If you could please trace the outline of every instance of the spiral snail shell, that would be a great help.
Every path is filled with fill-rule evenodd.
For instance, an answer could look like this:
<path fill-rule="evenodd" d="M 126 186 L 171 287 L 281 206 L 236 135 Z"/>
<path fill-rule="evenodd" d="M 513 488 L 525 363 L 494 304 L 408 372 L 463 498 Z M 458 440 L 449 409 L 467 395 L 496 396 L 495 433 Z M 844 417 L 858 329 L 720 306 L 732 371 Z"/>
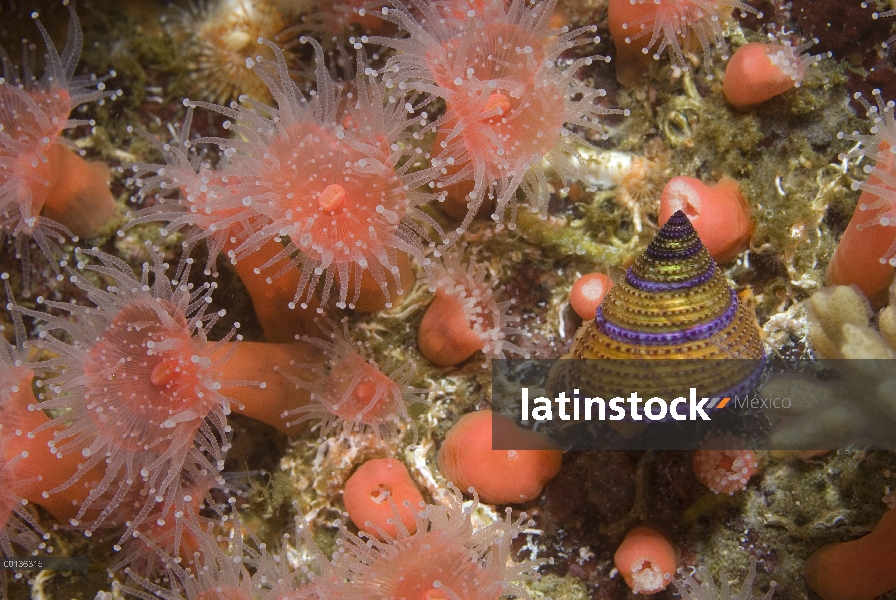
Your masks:
<path fill-rule="evenodd" d="M 750 310 L 742 305 L 682 211 L 678 211 L 665 224 L 648 247 L 610 291 L 597 310 L 595 318 L 582 324 L 565 359 L 617 359 L 612 362 L 602 361 L 584 370 L 576 369 L 579 378 L 583 377 L 608 394 L 636 389 L 646 394 L 654 389 L 658 394 L 695 386 L 702 393 L 730 394 L 747 391 L 758 378 L 765 355 L 757 323 Z M 644 361 L 675 359 L 646 366 Z"/>

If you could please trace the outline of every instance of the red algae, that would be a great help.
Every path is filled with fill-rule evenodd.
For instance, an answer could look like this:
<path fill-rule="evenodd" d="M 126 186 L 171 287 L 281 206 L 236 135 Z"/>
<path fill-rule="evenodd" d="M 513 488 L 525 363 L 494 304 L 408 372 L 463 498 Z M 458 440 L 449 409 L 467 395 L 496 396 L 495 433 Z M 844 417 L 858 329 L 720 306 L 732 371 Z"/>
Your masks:
<path fill-rule="evenodd" d="M 81 51 L 82 32 L 73 6 L 69 4 L 70 20 L 67 42 L 61 54 L 57 52 L 46 30 L 37 18 L 37 12 L 32 15 L 47 48 L 43 77 L 36 77 L 28 60 L 24 61 L 22 77 L 2 51 L 3 75 L 0 79 L 0 232 L 15 239 L 16 255 L 23 259 L 26 281 L 29 274 L 28 240 L 33 240 L 54 267 L 61 253 L 59 246 L 67 238 L 94 237 L 115 211 L 115 201 L 108 188 L 109 169 L 105 165 L 86 162 L 75 144 L 62 136 L 63 131 L 86 125 L 93 126 L 94 121 L 70 119 L 71 112 L 80 105 L 116 96 L 118 92 L 105 92 L 105 78 L 74 76 L 75 68 Z"/>
<path fill-rule="evenodd" d="M 561 53 L 592 41 L 595 27 L 555 31 L 549 28 L 555 0 L 536 6 L 515 0 L 508 5 L 496 1 L 472 6 L 463 14 L 431 2 L 415 3 L 421 16 L 416 16 L 403 3 L 383 11 L 384 17 L 409 32 L 410 38 L 361 37 L 362 42 L 375 42 L 399 51 L 386 66 L 386 85 L 408 88 L 444 99 L 446 113 L 427 127 L 438 131 L 432 164 L 441 170 L 438 186 L 448 191 L 448 199 L 466 213 L 455 235 L 464 232 L 485 202 L 494 202 L 493 219 L 514 228 L 517 190 L 524 192 L 535 211 L 546 213 L 549 188 L 542 162 L 546 160 L 566 182 L 582 178 L 575 158 L 577 146 L 594 147 L 580 130 L 589 130 L 600 139 L 606 137 L 597 120 L 605 115 L 628 113 L 603 107 L 600 100 L 606 92 L 583 85 L 575 74 L 598 57 L 579 58 L 561 70 Z"/>
<path fill-rule="evenodd" d="M 318 363 L 291 363 L 288 370 L 275 368 L 298 389 L 310 391 L 310 402 L 304 406 L 285 412 L 282 417 L 294 417 L 285 424 L 289 427 L 320 418 L 322 437 L 332 431 L 371 431 L 382 438 L 393 432 L 403 423 L 414 428 L 406 403 L 423 403 L 424 390 L 413 388 L 408 385 L 412 375 L 413 364 L 406 363 L 393 369 L 382 370 L 364 344 L 352 342 L 345 323 L 341 329 L 331 322 L 327 340 L 305 337 L 301 341 L 321 349 L 325 353 L 326 367 Z"/>
<path fill-rule="evenodd" d="M 131 489 L 140 489 L 146 503 L 129 522 L 128 537 L 156 502 L 175 506 L 182 498 L 179 483 L 183 472 L 198 477 L 219 473 L 229 443 L 230 429 L 226 422 L 231 402 L 221 389 L 249 383 L 224 379 L 221 368 L 228 358 L 228 340 L 236 335 L 234 329 L 220 342 L 209 343 L 206 334 L 223 313 L 205 314 L 214 284 L 205 284 L 197 290 L 187 283 L 191 258 L 184 261 L 170 280 L 160 255 L 153 250 L 153 264 L 145 263 L 139 280 L 125 262 L 94 249 L 82 252 L 80 261 L 91 255 L 102 263 L 97 265 L 79 262 L 77 267 L 109 278 L 114 283 L 101 290 L 80 274 L 72 271 L 71 281 L 85 292 L 93 307 L 37 299 L 39 304 L 68 314 L 68 319 L 15 306 L 13 310 L 47 323 L 47 328 L 32 345 L 56 355 L 43 364 L 56 373 L 38 384 L 52 395 L 37 405 L 37 409 L 59 411 L 59 415 L 35 431 L 58 427 L 49 447 L 61 457 L 79 453 L 84 459 L 68 480 L 49 491 L 51 495 L 74 485 L 98 465 L 104 465 L 103 478 L 86 498 L 72 524 L 79 526 L 91 507 L 101 512 L 87 528 L 88 535 L 114 512 Z M 114 498 L 108 499 L 104 493 L 115 488 Z M 59 338 L 47 334 L 57 330 Z"/>

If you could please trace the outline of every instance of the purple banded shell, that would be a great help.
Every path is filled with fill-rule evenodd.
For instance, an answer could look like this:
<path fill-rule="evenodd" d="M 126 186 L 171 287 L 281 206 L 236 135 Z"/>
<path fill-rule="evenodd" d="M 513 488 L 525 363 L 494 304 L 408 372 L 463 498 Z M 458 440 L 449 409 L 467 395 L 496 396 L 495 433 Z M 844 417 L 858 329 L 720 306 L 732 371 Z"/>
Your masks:
<path fill-rule="evenodd" d="M 632 389 L 632 378 L 641 380 L 641 386 L 662 391 L 692 386 L 726 395 L 740 392 L 754 383 L 765 355 L 757 324 L 751 312 L 740 303 L 683 212 L 674 214 L 658 233 L 647 249 L 610 291 L 597 311 L 596 318 L 583 324 L 577 333 L 566 359 L 618 359 L 612 363 L 602 362 L 591 375 L 599 381 L 602 388 Z M 643 360 L 692 359 L 685 363 L 666 362 L 645 368 Z"/>

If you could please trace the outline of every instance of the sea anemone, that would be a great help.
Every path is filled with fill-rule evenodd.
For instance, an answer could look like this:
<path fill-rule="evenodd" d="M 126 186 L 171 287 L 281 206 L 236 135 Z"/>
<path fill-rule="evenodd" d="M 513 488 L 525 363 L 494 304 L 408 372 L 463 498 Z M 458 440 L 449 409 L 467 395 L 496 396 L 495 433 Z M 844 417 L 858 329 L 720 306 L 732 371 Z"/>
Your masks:
<path fill-rule="evenodd" d="M 699 481 L 709 489 L 717 494 L 727 494 L 732 495 L 736 492 L 744 490 L 752 476 L 759 472 L 759 464 L 756 452 L 750 449 L 737 449 L 736 445 L 744 445 L 743 441 L 729 433 L 708 437 L 701 445 L 701 449 L 695 452 L 692 461 L 693 470 Z"/>
<path fill-rule="evenodd" d="M 346 480 L 343 496 L 345 507 L 350 519 L 360 530 L 380 539 L 394 538 L 398 535 L 395 519 L 399 519 L 411 535 L 415 532 L 416 522 L 414 515 L 423 503 L 422 496 L 404 464 L 395 458 L 383 458 L 366 461 Z"/>
<path fill-rule="evenodd" d="M 130 166 L 134 174 L 127 182 L 136 186 L 138 191 L 133 201 L 140 206 L 148 199 L 152 199 L 154 205 L 127 214 L 127 221 L 118 235 L 123 236 L 126 230 L 139 224 L 151 222 L 165 222 L 162 235 L 173 234 L 185 227 L 194 227 L 186 235 L 184 247 L 187 253 L 203 239 L 207 242 L 209 255 L 205 270 L 206 275 L 214 274 L 214 260 L 218 253 L 226 250 L 231 238 L 239 239 L 241 221 L 245 216 L 242 204 L 237 197 L 224 198 L 219 195 L 219 189 L 230 182 L 228 178 L 214 169 L 209 154 L 192 142 L 190 133 L 194 117 L 194 108 L 190 106 L 177 133 L 170 142 L 164 142 L 146 132 L 129 126 L 128 131 L 138 133 L 153 145 L 163 158 L 164 163 L 137 163 Z"/>
<path fill-rule="evenodd" d="M 95 123 L 91 120 L 71 119 L 69 114 L 80 105 L 119 94 L 105 91 L 104 77 L 74 75 L 82 44 L 81 29 L 73 4 L 69 4 L 70 20 L 67 42 L 60 56 L 46 31 L 34 12 L 33 17 L 47 48 L 44 74 L 39 79 L 35 76 L 26 52 L 21 76 L 0 47 L 3 75 L 0 79 L 0 233 L 14 237 L 17 256 L 22 259 L 26 290 L 30 273 L 30 255 L 26 244 L 32 239 L 55 268 L 61 252 L 59 245 L 67 238 L 94 237 L 115 212 L 115 201 L 108 187 L 109 169 L 104 164 L 85 162 L 77 145 L 61 136 L 65 130 Z"/>
<path fill-rule="evenodd" d="M 402 141 L 409 127 L 418 119 L 411 117 L 412 103 L 390 94 L 371 73 L 357 77 L 348 90 L 334 83 L 325 69 L 322 50 L 315 40 L 301 38 L 315 47 L 317 54 L 317 90 L 308 100 L 292 81 L 283 53 L 271 42 L 264 42 L 276 55 L 276 63 L 256 62 L 253 69 L 268 85 L 278 108 L 249 101 L 231 108 L 199 102 L 191 103 L 223 114 L 230 119 L 223 125 L 242 139 L 204 138 L 197 141 L 217 143 L 230 160 L 220 179 L 227 182 L 218 196 L 238 196 L 253 232 L 230 255 L 241 261 L 270 240 L 288 240 L 281 252 L 258 270 L 282 263 L 277 277 L 299 266 L 301 274 L 290 309 L 300 302 L 305 309 L 318 281 L 323 278 L 322 298 L 326 300 L 338 279 L 338 308 L 353 307 L 362 295 L 365 278 L 373 281 L 373 292 L 382 296 L 382 306 L 391 307 L 394 298 L 404 293 L 411 272 L 405 258 L 410 255 L 426 268 L 423 246 L 426 234 L 419 222 L 438 228 L 436 223 L 416 207 L 437 196 L 415 190 L 433 179 L 432 170 L 411 171 L 413 164 Z"/>
<path fill-rule="evenodd" d="M 841 159 L 864 157 L 875 161 L 874 165 L 865 165 L 863 169 L 869 176 L 866 182 L 853 181 L 852 190 L 862 192 L 854 213 L 831 259 L 826 274 L 826 285 L 856 285 L 876 306 L 885 303 L 887 290 L 893 278 L 896 264 L 896 160 L 893 150 L 896 145 L 896 121 L 893 101 L 883 102 L 880 90 L 876 89 L 872 91 L 877 105 L 872 107 L 858 92 L 854 97 L 866 107 L 866 115 L 871 121 L 870 133 L 862 135 L 857 131 L 851 134 L 838 133 L 838 139 L 846 139 L 858 143 L 848 153 L 839 155 Z"/>
<path fill-rule="evenodd" d="M 268 342 L 288 342 L 312 329 L 315 312 L 286 310 L 299 284 L 299 271 L 291 268 L 275 280 L 261 272 L 261 268 L 276 263 L 284 247 L 272 237 L 266 240 L 251 254 L 238 261 L 234 252 L 252 232 L 251 220 L 259 219 L 246 212 L 238 179 L 228 176 L 226 170 L 218 171 L 213 168 L 210 155 L 203 146 L 192 143 L 190 133 L 195 110 L 191 105 L 187 110 L 182 126 L 174 139 L 166 143 L 147 133 L 138 130 L 162 155 L 164 163 L 138 163 L 131 166 L 134 176 L 128 180 L 139 188 L 134 202 L 141 204 L 150 198 L 153 205 L 128 214 L 129 222 L 117 233 L 122 237 L 127 229 L 147 222 L 163 222 L 162 236 L 187 228 L 183 251 L 187 254 L 204 239 L 209 250 L 204 273 L 216 275 L 215 260 L 220 251 L 229 256 L 234 268 L 252 299 L 253 307 Z"/>
<path fill-rule="evenodd" d="M 290 65 L 297 62 L 290 49 L 294 45 L 295 28 L 288 28 L 277 7 L 271 0 L 193 0 L 166 19 L 168 32 L 177 46 L 179 54 L 189 61 L 188 72 L 200 97 L 209 101 L 225 104 L 243 94 L 265 101 L 271 97 L 264 81 L 245 67 L 246 61 L 262 56 L 268 59 L 275 58 L 269 47 L 259 42 L 259 38 L 273 39 L 281 48 Z"/>
<path fill-rule="evenodd" d="M 191 538 L 195 551 L 188 563 L 147 538 L 140 539 L 165 567 L 165 580 L 169 584 L 168 588 L 162 587 L 159 581 L 146 578 L 145 572 L 128 566 L 125 571 L 133 583 L 140 587 L 124 586 L 122 591 L 145 600 L 161 598 L 168 600 L 272 600 L 298 597 L 293 594 L 303 580 L 302 571 L 290 569 L 286 553 L 288 535 L 283 536 L 284 550 L 277 554 L 271 554 L 265 545 L 254 538 L 243 540 L 242 525 L 236 511 L 222 517 L 227 528 L 225 536 L 215 531 L 215 525 L 210 522 L 201 523 L 191 519 L 185 521 L 185 537 Z"/>
<path fill-rule="evenodd" d="M 25 507 L 28 503 L 21 495 L 27 492 L 25 488 L 33 487 L 37 475 L 30 477 L 20 468 L 23 461 L 28 461 L 29 453 L 19 442 L 23 436 L 27 438 L 28 431 L 22 431 L 19 420 L 12 413 L 18 413 L 22 397 L 33 396 L 30 388 L 33 375 L 24 358 L 24 352 L 20 341 L 24 339 L 24 333 L 20 321 L 16 320 L 15 325 L 20 343 L 12 344 L 0 337 L 0 485 L 0 555 L 7 557 L 17 556 L 13 545 L 29 553 L 38 549 L 47 550 L 43 540 L 48 538 Z M 0 592 L 4 592 L 5 576 L 5 572 L 0 577 Z"/>
<path fill-rule="evenodd" d="M 614 284 L 611 278 L 603 272 L 593 272 L 581 276 L 574 282 L 569 295 L 569 302 L 574 311 L 581 319 L 586 320 L 594 318 L 598 307 Z"/>
<path fill-rule="evenodd" d="M 63 427 L 47 427 L 50 420 L 43 411 L 34 409 L 37 403 L 32 386 L 35 376 L 44 376 L 44 363 L 28 361 L 25 328 L 20 315 L 14 312 L 10 315 L 14 326 L 16 343 L 12 344 L 2 338 L 0 352 L 0 460 L 6 461 L 3 470 L 10 490 L 23 500 L 41 506 L 62 523 L 75 516 L 84 500 L 101 478 L 100 468 L 96 468 L 84 476 L 79 483 L 51 496 L 47 492 L 67 481 L 78 469 L 80 457 L 75 456 L 57 457 L 49 446 L 56 431 Z M 12 309 L 14 305 L 7 272 L 0 275 L 7 289 L 8 309 Z"/>
<path fill-rule="evenodd" d="M 0 557 L 11 558 L 21 553 L 52 552 L 53 548 L 45 543 L 51 536 L 44 532 L 26 508 L 28 501 L 22 495 L 29 495 L 41 477 L 33 469 L 22 465 L 30 460 L 29 451 L 33 447 L 29 442 L 21 443 L 29 438 L 29 428 L 24 427 L 21 418 L 23 401 L 34 401 L 31 385 L 33 373 L 27 360 L 23 344 L 25 337 L 24 327 L 20 319 L 13 314 L 16 343 L 10 343 L 0 335 Z M 0 594 L 6 594 L 8 583 L 6 569 L 0 571 Z M 32 457 L 45 463 L 48 456 Z M 21 578 L 21 572 L 16 572 L 15 578 Z M 7 293 L 11 294 L 7 283 Z M 6 284 L 6 273 L 3 278 Z"/>
<path fill-rule="evenodd" d="M 0 558 L 12 558 L 20 555 L 23 551 L 28 554 L 41 550 L 45 552 L 53 549 L 44 542 L 50 536 L 43 531 L 25 507 L 28 503 L 17 494 L 20 481 L 16 472 L 16 463 L 23 458 L 19 456 L 8 461 L 0 451 Z M 0 594 L 6 596 L 8 582 L 6 568 L 0 571 Z M 3 449 L 3 432 L 0 430 L 0 450 Z M 15 578 L 21 578 L 21 572 L 16 572 Z"/>
<path fill-rule="evenodd" d="M 50 444 L 51 451 L 63 457 L 79 453 L 84 460 L 68 480 L 48 492 L 52 495 L 73 485 L 99 465 L 106 467 L 102 478 L 82 505 L 72 524 L 79 526 L 92 505 L 104 502 L 101 512 L 87 528 L 88 535 L 116 510 L 131 490 L 139 488 L 144 504 L 129 521 L 128 537 L 158 502 L 174 506 L 183 499 L 179 483 L 184 472 L 198 478 L 220 470 L 231 434 L 225 418 L 230 411 L 230 400 L 222 391 L 225 387 L 242 385 L 247 382 L 225 381 L 222 371 L 230 347 L 226 342 L 235 336 L 235 328 L 220 342 L 208 343 L 207 332 L 224 313 L 205 314 L 215 284 L 205 284 L 197 290 L 187 283 L 191 258 L 183 261 L 172 278 L 160 255 L 152 249 L 152 263 L 144 263 L 139 279 L 124 261 L 94 249 L 79 253 L 78 268 L 109 278 L 113 284 L 101 290 L 80 273 L 72 271 L 71 281 L 86 293 L 92 307 L 37 299 L 39 304 L 67 314 L 67 318 L 18 307 L 12 309 L 46 323 L 39 339 L 30 343 L 57 356 L 42 364 L 56 373 L 38 384 L 53 395 L 36 406 L 40 410 L 53 410 L 57 416 L 35 431 L 58 427 Z M 87 255 L 96 258 L 101 264 L 86 264 Z M 116 489 L 111 500 L 104 496 L 113 485 Z"/>
<path fill-rule="evenodd" d="M 227 484 L 217 472 L 184 472 L 176 484 L 179 495 L 172 503 L 157 502 L 130 535 L 123 536 L 113 547 L 119 554 L 109 568 L 110 573 L 123 569 L 147 575 L 164 573 L 169 570 L 172 561 L 184 568 L 194 569 L 200 566 L 203 549 L 198 530 L 209 529 L 228 522 L 230 518 L 228 507 L 214 498 L 224 495 L 235 501 L 233 488 Z M 132 492 L 124 500 L 123 507 L 131 503 L 134 507 L 134 512 L 138 512 L 143 505 L 141 494 Z M 119 513 L 127 512 L 121 507 Z"/>
<path fill-rule="evenodd" d="M 723 570 L 720 574 L 720 585 L 717 587 L 711 575 L 707 573 L 705 569 L 701 569 L 702 583 L 698 583 L 692 575 L 681 572 L 682 579 L 674 581 L 675 588 L 684 600 L 754 600 L 752 586 L 756 576 L 757 558 L 750 556 L 750 570 L 740 590 L 736 595 L 732 595 L 727 575 Z M 762 600 L 770 600 L 774 594 L 776 585 L 773 581 L 769 590 Z"/>
<path fill-rule="evenodd" d="M 812 55 L 803 51 L 818 43 L 817 39 L 795 46 L 789 41 L 779 42 L 773 38 L 772 43 L 767 44 L 752 42 L 740 47 L 731 58 L 726 68 L 723 89 L 726 98 L 737 110 L 746 111 L 801 84 L 809 67 L 817 63 L 825 57 L 831 56 L 830 52 L 818 55 Z"/>
<path fill-rule="evenodd" d="M 299 338 L 303 342 L 319 348 L 325 353 L 327 365 L 292 363 L 288 370 L 280 369 L 281 373 L 299 389 L 310 391 L 311 398 L 308 404 L 284 413 L 282 417 L 297 417 L 285 424 L 289 427 L 320 418 L 322 436 L 339 429 L 346 431 L 370 431 L 382 438 L 392 434 L 403 422 L 414 428 L 406 403 L 422 403 L 425 390 L 409 387 L 413 365 L 407 362 L 395 368 L 382 371 L 365 344 L 352 342 L 346 324 L 340 329 L 337 325 L 330 323 L 329 340 L 307 337 Z"/>
<path fill-rule="evenodd" d="M 463 15 L 430 1 L 414 3 L 421 16 L 417 17 L 401 2 L 382 14 L 409 32 L 410 38 L 361 37 L 362 41 L 372 41 L 398 50 L 385 67 L 387 85 L 412 88 L 444 99 L 446 110 L 430 127 L 438 130 L 433 162 L 441 171 L 439 186 L 448 190 L 448 201 L 459 205 L 465 215 L 456 235 L 463 233 L 486 201 L 494 201 L 493 220 L 514 226 L 517 190 L 522 190 L 535 211 L 546 214 L 549 188 L 542 163 L 546 160 L 565 181 L 583 178 L 576 160 L 578 146 L 593 146 L 580 131 L 589 129 L 600 138 L 606 137 L 597 120 L 608 114 L 627 114 L 627 111 L 607 109 L 599 103 L 606 92 L 586 86 L 575 76 L 579 70 L 593 62 L 594 57 L 579 58 L 563 69 L 560 54 L 593 41 L 594 27 L 555 31 L 549 27 L 556 0 L 537 5 L 515 0 L 508 5 L 498 0 L 484 3 L 480 11 L 471 7 Z"/>
<path fill-rule="evenodd" d="M 740 10 L 742 18 L 748 12 L 761 19 L 762 13 L 741 0 L 611 0 L 609 4 L 609 25 L 618 55 L 617 78 L 623 85 L 634 85 L 646 73 L 651 53 L 654 60 L 658 60 L 667 48 L 675 65 L 685 71 L 690 70 L 684 54 L 697 44 L 702 48 L 704 70 L 712 79 L 711 64 L 713 49 L 722 50 L 725 46 L 723 23 L 734 9 Z M 723 53 L 722 60 L 728 59 Z"/>
<path fill-rule="evenodd" d="M 438 465 L 446 479 L 465 489 L 475 489 L 484 502 L 496 504 L 515 504 L 524 503 L 538 497 L 547 483 L 559 472 L 562 461 L 562 451 L 548 438 L 538 433 L 521 428 L 506 416 L 489 410 L 471 412 L 460 418 L 447 433 L 437 455 Z"/>
<path fill-rule="evenodd" d="M 658 223 L 662 226 L 679 210 L 685 213 L 708 251 L 715 261 L 721 264 L 732 260 L 749 246 L 753 230 L 750 206 L 740 189 L 740 184 L 732 178 L 724 177 L 715 183 L 707 184 L 693 177 L 680 176 L 672 179 L 664 186 L 660 199 Z"/>
<path fill-rule="evenodd" d="M 627 532 L 624 540 L 615 553 L 614 563 L 628 585 L 635 594 L 653 594 L 664 590 L 672 581 L 672 576 L 678 565 L 677 551 L 665 536 L 651 527 L 640 525 Z"/>
<path fill-rule="evenodd" d="M 478 351 L 482 351 L 486 358 L 504 358 L 506 353 L 516 353 L 528 358 L 527 352 L 507 339 L 510 335 L 525 335 L 525 330 L 513 326 L 520 318 L 508 314 L 509 308 L 516 303 L 513 299 L 499 302 L 497 294 L 486 267 L 472 262 L 463 265 L 460 251 L 450 253 L 433 265 L 432 287 L 436 289 L 436 297 L 424 315 L 418 331 L 418 345 L 422 354 L 430 361 L 440 366 L 458 365 Z"/>
<path fill-rule="evenodd" d="M 474 532 L 471 516 L 478 502 L 475 498 L 471 506 L 464 507 L 462 496 L 457 488 L 451 487 L 448 505 L 428 505 L 417 515 L 416 532 L 412 535 L 400 524 L 397 537 L 384 541 L 356 536 L 340 525 L 337 550 L 330 563 L 324 565 L 323 575 L 312 576 L 310 590 L 327 599 L 377 600 L 383 598 L 415 598 L 481 600 L 493 600 L 510 595 L 525 599 L 532 599 L 522 583 L 537 579 L 536 569 L 542 561 L 509 562 L 512 541 L 532 523 L 523 512 L 517 520 L 512 519 L 508 508 L 506 517 Z"/>
<path fill-rule="evenodd" d="M 827 545 L 819 549 L 806 560 L 804 568 L 807 585 L 825 600 L 871 600 L 896 589 L 896 509 L 887 511 L 871 533 L 855 540 Z"/>

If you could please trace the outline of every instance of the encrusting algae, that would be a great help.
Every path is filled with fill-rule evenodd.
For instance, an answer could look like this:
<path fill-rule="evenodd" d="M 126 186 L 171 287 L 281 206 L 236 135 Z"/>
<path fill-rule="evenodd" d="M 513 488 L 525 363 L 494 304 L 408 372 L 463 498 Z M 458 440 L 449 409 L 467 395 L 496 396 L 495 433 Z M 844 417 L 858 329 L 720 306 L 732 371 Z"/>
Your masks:
<path fill-rule="evenodd" d="M 624 599 L 632 593 L 612 559 L 628 533 L 655 529 L 669 560 L 654 566 L 634 541 L 625 566 L 662 578 L 661 598 L 782 598 L 839 599 L 849 578 L 824 556 L 871 569 L 864 557 L 891 542 L 896 456 L 889 450 L 855 449 L 847 433 L 866 432 L 865 442 L 888 448 L 896 413 L 896 343 L 890 138 L 896 89 L 889 3 L 852 0 L 404 0 L 322 3 L 275 0 L 201 0 L 174 7 L 160 0 L 0 0 L 0 272 L 7 291 L 0 371 L 0 555 L 88 556 L 88 571 L 0 571 L 0 596 L 12 598 L 202 598 Z M 680 383 L 675 369 L 650 371 L 654 359 L 700 360 L 713 391 L 729 395 L 752 389 L 765 362 L 837 357 L 857 366 L 859 401 L 818 390 L 814 403 L 792 407 L 775 425 L 771 440 L 821 440 L 815 450 L 589 451 L 493 450 L 481 430 L 467 441 L 454 428 L 490 411 L 493 359 L 631 358 L 659 395 Z M 745 103 L 730 91 L 747 51 L 773 39 L 790 82 Z M 858 600 L 893 596 L 892 581 L 869 572 L 845 588 Z M 722 181 L 734 200 L 718 215 L 701 192 Z M 581 275 L 605 276 L 586 304 L 570 290 Z M 780 396 L 792 381 L 772 378 L 756 393 Z M 368 470 L 378 464 L 395 465 L 396 480 Z M 873 287 L 860 277 L 864 264 L 876 273 Z M 713 240 L 714 261 L 694 232 Z"/>

